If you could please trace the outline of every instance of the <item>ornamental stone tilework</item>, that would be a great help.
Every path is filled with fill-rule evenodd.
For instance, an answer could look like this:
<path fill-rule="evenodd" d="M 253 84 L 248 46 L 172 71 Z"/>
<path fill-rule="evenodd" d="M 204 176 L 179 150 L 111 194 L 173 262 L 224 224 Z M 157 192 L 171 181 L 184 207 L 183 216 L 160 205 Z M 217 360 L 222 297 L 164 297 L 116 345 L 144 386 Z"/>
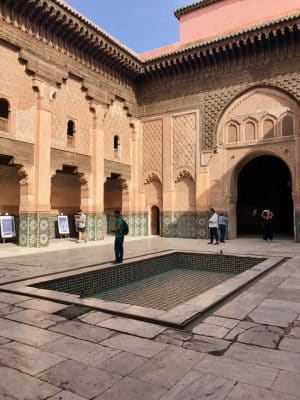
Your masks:
<path fill-rule="evenodd" d="M 33 214 L 23 215 L 21 214 L 19 218 L 20 219 L 19 228 L 19 245 L 23 247 L 44 247 L 48 245 L 50 235 L 49 224 L 49 216 L 45 215 L 37 214 Z"/>
<path fill-rule="evenodd" d="M 162 166 L 163 158 L 163 123 L 162 119 L 157 119 L 142 123 L 142 170 L 144 182 L 150 174 L 156 173 L 159 178 L 161 179 L 163 172 L 163 164 Z"/>
<path fill-rule="evenodd" d="M 161 236 L 166 237 L 190 238 L 195 239 L 204 239 L 208 237 L 208 213 L 190 212 L 177 212 L 173 213 L 169 212 L 164 212 L 162 216 L 162 232 Z"/>

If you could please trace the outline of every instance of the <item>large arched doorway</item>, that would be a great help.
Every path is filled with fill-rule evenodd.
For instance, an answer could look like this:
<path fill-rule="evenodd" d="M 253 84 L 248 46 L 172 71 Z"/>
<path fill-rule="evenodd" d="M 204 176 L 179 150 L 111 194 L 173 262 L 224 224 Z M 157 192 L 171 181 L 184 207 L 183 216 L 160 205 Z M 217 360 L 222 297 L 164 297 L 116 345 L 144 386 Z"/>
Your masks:
<path fill-rule="evenodd" d="M 154 235 L 160 235 L 160 211 L 158 207 L 156 206 L 152 206 L 151 209 L 151 234 Z"/>
<path fill-rule="evenodd" d="M 291 175 L 287 165 L 279 158 L 269 155 L 263 155 L 255 158 L 248 162 L 241 170 L 238 177 L 237 188 L 238 195 L 237 202 L 237 235 L 250 234 L 260 234 L 262 221 L 260 215 L 264 209 L 271 209 L 274 214 L 274 230 L 276 234 L 292 236 L 293 232 L 293 211 Z"/>

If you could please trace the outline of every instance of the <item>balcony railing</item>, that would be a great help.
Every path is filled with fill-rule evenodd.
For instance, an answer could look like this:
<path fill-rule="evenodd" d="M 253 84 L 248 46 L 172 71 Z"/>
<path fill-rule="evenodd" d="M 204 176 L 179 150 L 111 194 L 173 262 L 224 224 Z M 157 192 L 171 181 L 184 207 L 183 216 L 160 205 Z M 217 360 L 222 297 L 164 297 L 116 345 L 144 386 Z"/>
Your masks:
<path fill-rule="evenodd" d="M 0 131 L 8 132 L 8 120 L 9 119 L 5 118 L 0 117 Z"/>

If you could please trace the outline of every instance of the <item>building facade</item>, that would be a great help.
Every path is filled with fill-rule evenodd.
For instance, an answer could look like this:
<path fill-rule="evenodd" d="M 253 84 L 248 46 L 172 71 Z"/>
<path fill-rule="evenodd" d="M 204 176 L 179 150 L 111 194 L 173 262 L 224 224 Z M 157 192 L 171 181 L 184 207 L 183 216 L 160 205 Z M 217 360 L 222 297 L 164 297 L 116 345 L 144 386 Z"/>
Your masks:
<path fill-rule="evenodd" d="M 73 214 L 81 207 L 87 215 L 88 240 L 97 240 L 110 229 L 113 209 L 120 208 L 129 223 L 130 234 L 136 236 L 158 234 L 167 237 L 206 238 L 208 211 L 210 207 L 229 213 L 229 238 L 259 231 L 259 214 L 265 207 L 274 210 L 276 230 L 300 242 L 300 57 L 299 34 L 300 9 L 298 0 L 275 2 L 268 0 L 203 0 L 175 11 L 180 27 L 180 42 L 142 54 L 136 54 L 60 0 L 0 0 L 0 213 L 14 214 L 17 225 L 17 242 L 22 246 L 46 246 L 57 234 L 56 218 L 59 213 L 68 214 L 71 231 L 75 231 Z"/>

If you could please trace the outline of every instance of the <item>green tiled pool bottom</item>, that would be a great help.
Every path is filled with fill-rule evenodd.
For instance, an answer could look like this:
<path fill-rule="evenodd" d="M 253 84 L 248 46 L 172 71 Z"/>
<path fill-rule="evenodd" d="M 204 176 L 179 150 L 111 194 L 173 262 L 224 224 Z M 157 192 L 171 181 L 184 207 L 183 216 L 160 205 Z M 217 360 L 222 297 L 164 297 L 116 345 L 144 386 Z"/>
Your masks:
<path fill-rule="evenodd" d="M 102 301 L 109 302 L 117 302 L 121 304 L 165 311 L 173 308 L 201 294 L 224 281 L 249 269 L 263 261 L 263 258 L 245 257 L 230 255 L 181 252 L 169 252 L 163 255 L 142 257 L 135 261 L 127 261 L 120 265 L 108 266 L 101 268 L 96 267 L 89 271 L 51 280 L 47 280 L 32 285 L 36 288 L 62 292 L 77 295 L 81 298 L 97 298 Z"/>
<path fill-rule="evenodd" d="M 168 310 L 200 294 L 217 285 L 235 274 L 229 273 L 215 272 L 190 269 L 174 269 L 169 271 L 165 272 L 116 288 L 92 294 L 91 296 L 100 298 L 106 300 L 119 302 L 155 309 L 164 310 Z"/>

